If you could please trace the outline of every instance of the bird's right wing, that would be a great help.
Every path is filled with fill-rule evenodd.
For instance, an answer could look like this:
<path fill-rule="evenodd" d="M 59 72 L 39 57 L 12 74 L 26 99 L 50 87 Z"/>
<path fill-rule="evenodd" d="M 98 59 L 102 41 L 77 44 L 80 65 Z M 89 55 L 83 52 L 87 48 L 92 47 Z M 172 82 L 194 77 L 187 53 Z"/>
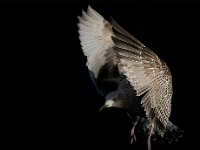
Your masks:
<path fill-rule="evenodd" d="M 85 56 L 87 56 L 87 65 L 89 70 L 93 73 L 95 78 L 97 78 L 101 66 L 105 64 L 108 56 L 109 47 L 111 51 L 114 44 L 111 39 L 111 36 L 113 36 L 112 27 L 110 23 L 106 20 L 97 12 L 89 6 L 88 7 L 87 12 L 82 11 L 82 16 L 77 18 L 80 20 L 78 24 L 79 30 L 78 29 L 79 34 L 79 38 L 81 42 L 82 49 L 84 53 Z"/>

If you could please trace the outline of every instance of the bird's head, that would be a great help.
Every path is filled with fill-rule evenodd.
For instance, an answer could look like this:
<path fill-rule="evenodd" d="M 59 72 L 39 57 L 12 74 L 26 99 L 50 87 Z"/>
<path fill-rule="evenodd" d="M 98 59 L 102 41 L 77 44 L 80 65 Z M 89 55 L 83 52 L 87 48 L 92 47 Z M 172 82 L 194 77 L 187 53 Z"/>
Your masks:
<path fill-rule="evenodd" d="M 103 109 L 112 107 L 119 108 L 121 107 L 120 102 L 114 99 L 115 100 L 111 99 L 108 99 L 108 101 L 107 99 L 105 103 L 100 109 L 101 112 Z"/>

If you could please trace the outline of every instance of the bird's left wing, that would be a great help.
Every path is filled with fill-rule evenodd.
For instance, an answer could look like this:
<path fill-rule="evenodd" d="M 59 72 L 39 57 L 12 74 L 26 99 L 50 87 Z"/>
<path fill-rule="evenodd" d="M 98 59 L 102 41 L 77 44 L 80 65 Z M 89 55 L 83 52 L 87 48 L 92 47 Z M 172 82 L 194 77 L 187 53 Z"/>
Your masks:
<path fill-rule="evenodd" d="M 87 56 L 87 65 L 89 70 L 93 72 L 95 78 L 99 77 L 98 76 L 99 71 L 102 65 L 104 65 L 108 56 L 107 52 L 108 52 L 110 48 L 111 51 L 114 44 L 111 39 L 111 36 L 113 36 L 112 27 L 110 23 L 106 20 L 97 12 L 89 6 L 88 7 L 87 12 L 82 11 L 82 16 L 77 18 L 80 20 L 78 24 L 79 30 L 78 29 L 79 34 L 79 38 L 81 42 L 82 49 L 84 53 L 85 56 Z"/>
<path fill-rule="evenodd" d="M 153 124 L 160 135 L 164 135 L 163 134 L 168 122 L 171 109 L 172 84 L 171 74 L 166 64 L 160 60 L 158 56 L 155 53 L 145 46 L 121 27 L 112 19 L 111 23 L 113 28 L 113 32 L 115 36 L 111 37 L 115 45 L 113 48 L 117 54 L 119 71 L 124 75 L 125 75 L 128 80 L 134 88 L 136 90 L 137 96 L 144 94 L 141 102 L 149 122 Z"/>

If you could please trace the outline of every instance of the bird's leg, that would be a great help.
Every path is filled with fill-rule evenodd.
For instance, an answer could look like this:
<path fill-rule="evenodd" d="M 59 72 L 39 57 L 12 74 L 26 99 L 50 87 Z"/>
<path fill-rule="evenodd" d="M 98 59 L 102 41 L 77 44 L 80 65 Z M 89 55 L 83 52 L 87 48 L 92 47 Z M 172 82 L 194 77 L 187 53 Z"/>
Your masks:
<path fill-rule="evenodd" d="M 132 118 L 131 120 L 133 124 L 133 127 L 132 127 L 130 135 L 131 139 L 130 143 L 133 144 L 135 141 L 136 143 L 135 129 L 136 126 L 138 122 L 139 118 L 138 115 L 136 119 L 133 123 Z M 129 115 L 129 114 L 128 113 L 128 115 Z"/>
<path fill-rule="evenodd" d="M 151 150 L 151 136 L 153 132 L 154 126 L 154 124 L 152 123 L 149 128 L 149 134 L 147 142 L 148 148 L 148 150 Z"/>

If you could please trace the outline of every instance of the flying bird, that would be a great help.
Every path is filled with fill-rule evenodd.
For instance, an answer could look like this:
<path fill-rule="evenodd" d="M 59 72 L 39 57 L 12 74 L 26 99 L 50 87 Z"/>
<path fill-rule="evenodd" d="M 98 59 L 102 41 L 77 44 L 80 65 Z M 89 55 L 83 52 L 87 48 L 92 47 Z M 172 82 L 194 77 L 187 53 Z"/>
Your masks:
<path fill-rule="evenodd" d="M 166 63 L 157 56 L 154 52 L 125 30 L 111 17 L 110 23 L 89 5 L 87 11 L 82 11 L 82 16 L 78 16 L 79 23 L 78 24 L 78 30 L 80 42 L 84 54 L 87 58 L 87 66 L 89 70 L 91 78 L 98 92 L 105 97 L 105 102 L 101 109 L 110 107 L 114 107 L 126 109 L 128 114 L 133 119 L 133 127 L 131 131 L 131 143 L 136 142 L 135 129 L 139 121 L 140 123 L 148 134 L 147 142 L 148 150 L 151 150 L 151 136 L 156 134 L 162 137 L 169 132 L 180 132 L 179 128 L 169 121 L 171 110 L 171 101 L 173 92 L 172 83 L 172 76 Z M 169 141 L 178 139 L 175 135 L 173 138 L 168 139 Z"/>

